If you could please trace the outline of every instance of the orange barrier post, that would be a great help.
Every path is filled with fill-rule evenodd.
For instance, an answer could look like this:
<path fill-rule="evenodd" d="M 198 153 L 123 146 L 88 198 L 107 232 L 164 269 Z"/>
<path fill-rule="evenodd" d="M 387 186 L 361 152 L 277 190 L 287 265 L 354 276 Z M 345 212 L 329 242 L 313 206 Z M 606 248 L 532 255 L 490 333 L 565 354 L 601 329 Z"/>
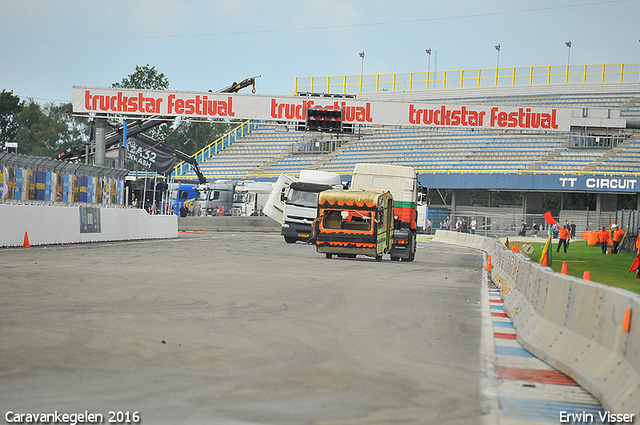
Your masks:
<path fill-rule="evenodd" d="M 30 247 L 30 245 L 27 231 L 25 231 L 25 234 L 23 243 L 23 247 Z"/>
<path fill-rule="evenodd" d="M 563 261 L 563 263 L 561 269 L 561 273 L 567 275 L 567 265 L 566 261 Z"/>
<path fill-rule="evenodd" d="M 491 271 L 492 269 L 491 257 L 492 256 L 488 255 L 487 263 L 485 269 L 483 270 Z"/>
<path fill-rule="evenodd" d="M 591 280 L 590 273 L 589 271 L 584 271 L 583 275 L 583 279 L 586 280 L 590 281 Z"/>
<path fill-rule="evenodd" d="M 622 332 L 627 333 L 629 332 L 631 316 L 631 311 L 632 310 L 628 309 L 625 311 L 625 315 L 623 325 Z"/>

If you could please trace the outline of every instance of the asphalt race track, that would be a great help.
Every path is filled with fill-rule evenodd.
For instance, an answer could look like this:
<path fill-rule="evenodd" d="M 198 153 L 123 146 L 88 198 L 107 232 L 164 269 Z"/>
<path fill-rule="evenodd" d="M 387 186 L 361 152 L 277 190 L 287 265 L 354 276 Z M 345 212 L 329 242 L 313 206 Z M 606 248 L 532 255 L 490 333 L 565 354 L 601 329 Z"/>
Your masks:
<path fill-rule="evenodd" d="M 3 422 L 7 413 L 51 413 L 55 412 L 101 414 L 106 424 L 112 415 L 138 414 L 143 424 L 482 424 L 480 383 L 483 378 L 480 355 L 482 252 L 421 241 L 414 262 L 392 262 L 386 255 L 381 263 L 367 257 L 327 259 L 310 244 L 286 244 L 278 233 L 208 233 L 180 235 L 179 239 L 7 249 L 0 250 L 0 402 Z"/>

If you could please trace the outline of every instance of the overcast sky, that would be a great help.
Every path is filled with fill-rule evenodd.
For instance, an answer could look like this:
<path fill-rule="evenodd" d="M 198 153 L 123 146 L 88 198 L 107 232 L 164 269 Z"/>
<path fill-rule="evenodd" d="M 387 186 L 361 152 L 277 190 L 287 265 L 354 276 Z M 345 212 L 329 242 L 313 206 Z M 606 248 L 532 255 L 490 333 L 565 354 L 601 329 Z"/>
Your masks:
<path fill-rule="evenodd" d="M 571 41 L 570 64 L 640 63 L 640 0 L 559 0 L 418 1 L 338 0 L 309 1 L 119 0 L 100 1 L 44 0 L 0 0 L 0 87 L 24 98 L 32 97 L 39 101 L 71 101 L 73 85 L 107 87 L 135 72 L 135 66 L 149 64 L 167 76 L 172 90 L 200 91 L 217 90 L 242 79 L 259 75 L 256 89 L 259 94 L 287 95 L 293 91 L 295 76 L 359 75 L 363 64 L 365 74 L 426 71 L 429 63 L 425 48 L 432 48 L 431 71 L 489 68 L 496 67 L 497 52 L 494 46 L 500 44 L 500 67 L 556 65 L 566 65 L 569 51 L 564 42 Z M 358 53 L 363 51 L 365 55 L 364 65 Z"/>

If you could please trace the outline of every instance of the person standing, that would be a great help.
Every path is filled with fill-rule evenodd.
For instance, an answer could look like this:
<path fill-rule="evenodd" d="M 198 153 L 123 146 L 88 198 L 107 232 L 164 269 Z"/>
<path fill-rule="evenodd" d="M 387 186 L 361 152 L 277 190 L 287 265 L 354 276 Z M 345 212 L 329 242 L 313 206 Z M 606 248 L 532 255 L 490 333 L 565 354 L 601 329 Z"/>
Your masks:
<path fill-rule="evenodd" d="M 575 239 L 576 230 L 576 226 L 574 222 L 575 221 L 571 221 L 570 228 L 571 230 L 570 235 L 571 239 Z"/>
<path fill-rule="evenodd" d="M 566 226 L 559 229 L 559 240 L 557 248 L 557 252 L 559 252 L 561 246 L 564 245 L 564 253 L 568 252 L 567 251 L 568 240 L 570 239 L 570 232 L 569 227 L 567 224 Z"/>
<path fill-rule="evenodd" d="M 610 232 L 605 229 L 605 226 L 602 226 L 601 232 L 600 230 L 598 234 L 598 239 L 601 246 L 602 252 L 602 254 L 606 254 L 607 249 L 607 245 L 611 238 Z"/>
<path fill-rule="evenodd" d="M 523 220 L 521 224 L 521 229 L 519 235 L 520 236 L 526 236 L 526 224 L 524 220 Z"/>
<path fill-rule="evenodd" d="M 618 226 L 614 229 L 613 234 L 613 248 L 612 252 L 613 254 L 617 254 L 620 247 L 620 243 L 625 233 L 621 226 Z"/>
<path fill-rule="evenodd" d="M 455 225 L 456 232 L 461 232 L 462 221 L 461 221 L 460 217 L 458 217 L 456 222 Z"/>
<path fill-rule="evenodd" d="M 476 220 L 474 216 L 472 216 L 471 219 L 470 226 L 472 235 L 473 234 L 475 234 L 476 230 L 477 224 Z"/>

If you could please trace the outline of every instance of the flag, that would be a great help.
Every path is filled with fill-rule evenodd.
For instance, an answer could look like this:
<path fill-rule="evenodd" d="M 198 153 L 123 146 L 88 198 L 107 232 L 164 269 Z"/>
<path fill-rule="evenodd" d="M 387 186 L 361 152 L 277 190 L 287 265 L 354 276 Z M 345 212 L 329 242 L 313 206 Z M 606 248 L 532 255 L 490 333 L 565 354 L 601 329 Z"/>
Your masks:
<path fill-rule="evenodd" d="M 552 260 L 552 256 L 551 254 L 552 250 L 550 245 L 552 236 L 549 236 L 549 237 L 543 249 L 539 262 L 541 264 L 544 266 L 548 266 L 551 267 Z"/>
<path fill-rule="evenodd" d="M 544 212 L 543 216 L 549 225 L 552 225 L 556 223 L 555 219 L 552 216 L 551 212 L 549 211 L 545 213 Z"/>
<path fill-rule="evenodd" d="M 630 272 L 636 271 L 639 269 L 640 263 L 640 256 L 636 256 L 634 262 L 633 262 L 629 271 Z"/>
<path fill-rule="evenodd" d="M 508 249 L 509 247 L 509 243 L 508 236 L 506 239 L 505 245 Z"/>

